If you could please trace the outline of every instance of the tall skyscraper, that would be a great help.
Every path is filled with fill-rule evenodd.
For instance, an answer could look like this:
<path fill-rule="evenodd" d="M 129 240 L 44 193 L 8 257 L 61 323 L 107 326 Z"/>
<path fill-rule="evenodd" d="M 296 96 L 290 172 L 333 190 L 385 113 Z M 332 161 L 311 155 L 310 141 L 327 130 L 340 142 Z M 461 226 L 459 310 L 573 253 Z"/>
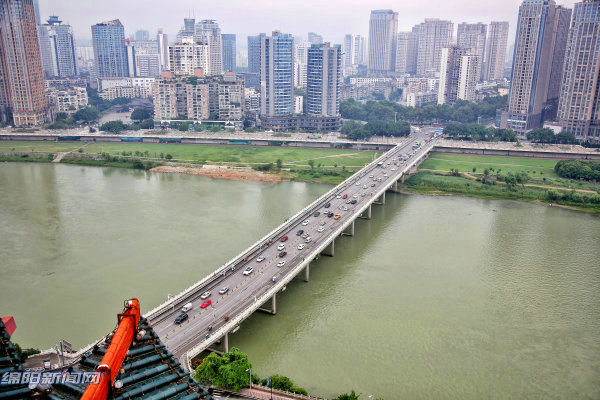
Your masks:
<path fill-rule="evenodd" d="M 129 72 L 127 58 L 127 50 L 125 44 L 125 39 L 124 28 L 120 21 L 118 19 L 110 21 L 103 22 L 92 26 L 92 39 L 94 50 L 94 54 L 96 65 L 96 73 L 98 78 L 111 77 L 129 77 Z"/>
<path fill-rule="evenodd" d="M 195 24 L 195 33 L 194 37 L 198 40 L 205 42 L 209 45 L 209 71 L 205 71 L 209 75 L 219 75 L 223 73 L 222 40 L 220 27 L 215 20 L 203 20 Z"/>
<path fill-rule="evenodd" d="M 135 40 L 138 41 L 146 41 L 150 40 L 150 36 L 149 31 L 145 30 L 137 30 L 135 33 Z"/>
<path fill-rule="evenodd" d="M 41 19 L 39 9 L 39 0 L 33 0 L 35 16 L 36 21 L 36 25 L 41 25 Z"/>
<path fill-rule="evenodd" d="M 39 40 L 43 66 L 46 77 L 72 77 L 78 74 L 76 62 L 75 45 L 72 27 L 69 25 L 63 25 L 57 16 L 50 16 L 46 24 L 38 26 Z"/>
<path fill-rule="evenodd" d="M 328 43 L 322 44 L 314 44 L 309 48 L 308 53 L 307 84 L 307 108 L 306 113 L 311 115 L 328 116 L 339 116 L 339 110 L 340 88 L 342 64 L 341 47 L 338 45 L 332 46 Z"/>
<path fill-rule="evenodd" d="M 395 56 L 397 44 L 398 22 L 398 13 L 391 10 L 371 10 L 369 29 L 369 73 L 375 75 L 386 75 L 395 70 Z"/>
<path fill-rule="evenodd" d="M 169 45 L 169 66 L 174 75 L 193 75 L 195 70 L 201 68 L 205 74 L 210 69 L 209 62 L 210 57 L 208 44 L 204 44 L 200 42 L 196 42 L 192 39 L 188 37 L 183 39 L 184 42 L 171 45 Z"/>
<path fill-rule="evenodd" d="M 485 24 L 481 23 L 467 24 L 469 23 L 462 23 L 458 25 L 457 38 L 457 45 L 466 49 L 470 49 L 470 54 L 478 56 L 482 63 L 483 62 L 485 50 L 487 27 Z M 480 68 L 479 75 L 481 80 L 483 70 L 484 69 Z"/>
<path fill-rule="evenodd" d="M 222 34 L 222 43 L 223 65 L 223 70 L 225 71 L 234 72 L 236 69 L 236 34 Z"/>
<path fill-rule="evenodd" d="M 169 64 L 168 35 L 164 33 L 162 29 L 159 29 L 157 35 L 158 51 L 159 51 L 161 71 L 169 69 Z"/>
<path fill-rule="evenodd" d="M 267 36 L 263 33 L 255 36 L 248 36 L 248 73 L 245 80 L 245 86 L 259 88 L 260 86 L 260 82 L 261 54 L 261 38 Z"/>
<path fill-rule="evenodd" d="M 396 61 L 395 72 L 403 74 L 413 74 L 416 72 L 417 54 L 417 36 L 412 32 L 399 32 L 398 34 L 396 54 Z"/>
<path fill-rule="evenodd" d="M 413 32 L 417 38 L 417 62 L 416 71 L 417 75 L 423 75 L 440 71 L 441 52 L 444 47 L 448 47 L 453 37 L 453 22 L 436 19 L 425 19 L 424 22 L 413 27 Z"/>
<path fill-rule="evenodd" d="M 279 116 L 293 114 L 294 110 L 293 85 L 293 66 L 294 62 L 293 45 L 293 35 L 274 31 L 271 36 L 261 36 L 260 68 L 261 80 L 261 115 L 274 116 Z"/>
<path fill-rule="evenodd" d="M 126 40 L 128 53 L 129 72 L 131 77 L 159 77 L 161 72 L 161 58 L 159 46 L 159 42 L 156 40 L 140 40 L 130 41 Z"/>
<path fill-rule="evenodd" d="M 366 64 L 365 40 L 364 36 L 350 34 L 346 34 L 344 37 L 343 47 L 342 45 L 343 56 L 342 60 L 345 67 L 349 66 L 362 64 Z"/>
<path fill-rule="evenodd" d="M 294 49 L 295 53 L 294 60 L 294 86 L 298 87 L 305 88 L 307 83 L 307 75 L 308 53 L 309 48 L 312 44 L 309 42 L 304 42 L 300 43 L 294 43 Z"/>
<path fill-rule="evenodd" d="M 33 0 L 1 0 L 0 5 L 0 118 L 4 121 L 8 121 L 11 113 L 15 126 L 36 126 L 48 122 L 48 106 L 46 98 L 42 64 L 36 26 L 36 19 Z"/>
<path fill-rule="evenodd" d="M 438 95 L 438 104 L 453 103 L 458 99 L 471 101 L 475 101 L 475 89 L 479 78 L 481 57 L 473 53 L 471 48 L 463 48 L 459 46 L 451 46 L 442 49 L 440 71 L 440 77 Z"/>
<path fill-rule="evenodd" d="M 541 127 L 544 120 L 555 118 L 561 81 L 566 41 L 571 14 L 571 10 L 559 6 L 552 0 L 524 0 L 520 7 L 515 46 L 515 53 L 513 63 L 511 85 L 509 96 L 508 112 L 501 118 L 501 127 L 510 128 L 522 136 L 529 130 Z"/>
<path fill-rule="evenodd" d="M 308 42 L 312 43 L 313 44 L 321 44 L 323 43 L 323 39 L 322 35 L 320 35 L 314 32 L 308 32 Z"/>
<path fill-rule="evenodd" d="M 504 71 L 507 47 L 509 24 L 508 22 L 502 22 L 492 21 L 489 25 L 487 43 L 485 55 L 485 61 L 483 65 L 483 79 L 486 81 L 490 81 L 499 80 L 504 78 Z"/>
<path fill-rule="evenodd" d="M 578 140 L 600 144 L 600 0 L 583 0 L 575 4 L 573 12 L 573 18 L 567 42 L 561 91 L 559 103 L 558 118 L 564 130 L 573 132 Z"/>

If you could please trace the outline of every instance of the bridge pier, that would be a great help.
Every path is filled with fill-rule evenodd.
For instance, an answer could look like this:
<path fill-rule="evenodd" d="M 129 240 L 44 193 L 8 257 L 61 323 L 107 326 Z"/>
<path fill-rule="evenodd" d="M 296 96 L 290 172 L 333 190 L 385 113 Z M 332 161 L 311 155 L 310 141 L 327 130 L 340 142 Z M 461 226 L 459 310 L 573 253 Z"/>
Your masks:
<path fill-rule="evenodd" d="M 224 335 L 223 339 L 224 347 L 224 352 L 227 353 L 229 352 L 228 332 Z"/>
<path fill-rule="evenodd" d="M 305 282 L 309 282 L 309 270 L 310 264 L 307 264 L 305 268 L 305 276 L 304 280 Z"/>
<path fill-rule="evenodd" d="M 262 308 L 258 308 L 257 310 L 268 314 L 275 315 L 276 315 L 276 292 L 271 299 L 271 309 Z"/>
<path fill-rule="evenodd" d="M 373 204 L 384 205 L 385 205 L 385 198 L 386 192 L 384 191 L 380 197 L 373 202 Z"/>
<path fill-rule="evenodd" d="M 354 236 L 355 220 L 353 220 L 351 224 L 343 231 L 341 235 L 344 236 Z"/>
<path fill-rule="evenodd" d="M 335 239 L 332 239 L 331 243 L 321 252 L 321 254 L 332 257 L 334 256 L 334 247 Z"/>
<path fill-rule="evenodd" d="M 371 218 L 372 205 L 369 205 L 368 209 L 365 211 L 367 211 L 367 215 L 366 217 L 361 214 L 359 217 L 360 218 L 366 219 L 370 220 Z"/>
<path fill-rule="evenodd" d="M 393 188 L 394 186 L 394 191 L 396 191 L 397 193 L 398 187 L 398 182 L 397 179 L 394 183 Z"/>
<path fill-rule="evenodd" d="M 405 178 L 405 174 L 402 174 L 401 179 L 401 183 L 404 184 Z"/>

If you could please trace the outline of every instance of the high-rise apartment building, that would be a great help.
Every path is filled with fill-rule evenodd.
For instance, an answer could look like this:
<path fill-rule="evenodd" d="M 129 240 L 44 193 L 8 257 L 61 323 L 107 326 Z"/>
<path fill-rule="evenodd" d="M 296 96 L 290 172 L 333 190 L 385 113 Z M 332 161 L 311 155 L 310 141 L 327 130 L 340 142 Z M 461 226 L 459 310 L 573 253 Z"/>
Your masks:
<path fill-rule="evenodd" d="M 559 103 L 558 118 L 563 129 L 574 133 L 578 140 L 591 142 L 596 144 L 600 143 L 600 4 L 600 0 L 582 0 L 574 5 L 572 22 L 567 41 L 562 84 Z"/>
<path fill-rule="evenodd" d="M 209 75 L 221 75 L 223 72 L 223 64 L 222 41 L 221 30 L 218 24 L 215 20 L 203 20 L 195 24 L 195 39 L 208 44 L 209 48 L 209 70 L 204 73 Z"/>
<path fill-rule="evenodd" d="M 320 35 L 314 32 L 308 32 L 308 42 L 310 42 L 312 44 L 321 44 L 323 43 L 323 39 L 322 35 Z"/>
<path fill-rule="evenodd" d="M 308 53 L 307 84 L 307 108 L 306 113 L 311 115 L 328 116 L 339 116 L 340 89 L 342 65 L 341 47 L 338 45 L 332 46 L 327 42 L 323 44 L 314 44 L 309 48 Z"/>
<path fill-rule="evenodd" d="M 188 38 L 184 38 L 185 42 L 169 45 L 169 66 L 174 75 L 193 75 L 196 70 L 201 68 L 206 75 L 209 69 L 210 71 L 209 60 L 209 44 L 196 43 L 193 39 Z"/>
<path fill-rule="evenodd" d="M 395 57 L 397 44 L 398 22 L 398 13 L 391 10 L 371 10 L 369 29 L 369 73 L 373 75 L 386 75 L 394 71 L 396 66 Z"/>
<path fill-rule="evenodd" d="M 293 76 L 294 55 L 293 48 L 293 35 L 274 31 L 271 36 L 261 36 L 260 68 L 261 82 L 261 115 L 272 116 L 277 116 L 293 114 L 294 110 L 293 85 L 294 81 Z"/>
<path fill-rule="evenodd" d="M 57 16 L 50 16 L 46 24 L 38 26 L 38 30 L 40 46 L 40 50 L 42 57 L 42 61 L 46 77 L 73 77 L 78 75 L 75 50 L 75 44 L 73 36 L 73 31 L 71 25 L 63 25 Z"/>
<path fill-rule="evenodd" d="M 159 42 L 155 40 L 145 40 L 127 41 L 129 72 L 131 77 L 159 77 L 161 72 L 161 59 L 159 46 Z"/>
<path fill-rule="evenodd" d="M 485 24 L 481 23 L 467 24 L 469 23 L 462 23 L 458 25 L 457 36 L 457 45 L 466 49 L 470 49 L 470 54 L 478 56 L 481 62 L 479 63 L 480 67 L 479 75 L 481 80 L 483 71 L 482 65 L 481 65 L 484 59 L 485 47 L 486 43 L 487 27 Z"/>
<path fill-rule="evenodd" d="M 159 29 L 157 35 L 156 41 L 157 41 L 160 60 L 161 71 L 168 70 L 169 68 L 169 64 L 168 35 L 164 33 L 162 29 Z"/>
<path fill-rule="evenodd" d="M 222 46 L 223 68 L 224 71 L 233 72 L 236 70 L 236 34 L 222 34 Z"/>
<path fill-rule="evenodd" d="M 508 38 L 509 23 L 505 22 L 491 21 L 488 27 L 488 34 L 485 55 L 485 61 L 483 65 L 483 79 L 486 81 L 500 80 L 504 78 L 504 72 L 506 55 Z"/>
<path fill-rule="evenodd" d="M 524 0 L 520 7 L 515 46 L 508 110 L 501 119 L 501 128 L 510 128 L 522 136 L 529 130 L 541 127 L 544 120 L 555 118 L 562 75 L 565 48 L 571 14 L 571 10 L 559 6 L 552 0 Z"/>
<path fill-rule="evenodd" d="M 1 0 L 0 5 L 0 119 L 5 122 L 9 120 L 11 113 L 15 126 L 36 126 L 48 122 L 48 106 L 45 89 L 42 64 L 36 26 L 36 19 L 33 0 Z"/>
<path fill-rule="evenodd" d="M 453 103 L 458 99 L 471 101 L 475 101 L 475 89 L 479 79 L 481 59 L 479 55 L 472 53 L 472 48 L 463 48 L 459 46 L 451 46 L 442 49 L 440 71 L 440 77 L 438 93 L 438 104 Z"/>
<path fill-rule="evenodd" d="M 248 36 L 248 73 L 246 77 L 245 82 L 246 87 L 260 88 L 260 81 L 261 53 L 261 38 L 267 36 L 263 33 L 255 36 Z"/>
<path fill-rule="evenodd" d="M 366 44 L 364 36 L 349 34 L 344 35 L 344 40 L 342 48 L 343 52 L 343 57 L 342 59 L 344 67 L 352 66 L 355 65 L 366 64 Z"/>
<path fill-rule="evenodd" d="M 96 66 L 96 75 L 98 78 L 111 77 L 129 77 L 129 72 L 127 58 L 127 52 L 125 40 L 124 28 L 120 21 L 117 19 L 110 21 L 103 22 L 92 26 L 92 39 L 94 50 L 94 55 Z"/>
<path fill-rule="evenodd" d="M 440 62 L 442 49 L 449 46 L 452 39 L 454 26 L 452 22 L 438 19 L 425 19 L 424 22 L 413 27 L 413 32 L 417 38 L 417 62 L 416 71 L 417 75 L 424 75 L 440 71 Z"/>
<path fill-rule="evenodd" d="M 398 34 L 396 54 L 396 61 L 395 72 L 402 74 L 412 74 L 416 73 L 417 55 L 417 38 L 414 32 L 399 32 Z"/>
<path fill-rule="evenodd" d="M 303 42 L 301 43 L 294 43 L 294 49 L 295 53 L 294 60 L 294 86 L 304 88 L 306 88 L 307 80 L 308 51 L 312 44 L 313 43 L 307 42 Z"/>
<path fill-rule="evenodd" d="M 150 36 L 149 31 L 145 30 L 137 30 L 135 33 L 135 40 L 138 41 L 146 41 L 150 40 Z"/>

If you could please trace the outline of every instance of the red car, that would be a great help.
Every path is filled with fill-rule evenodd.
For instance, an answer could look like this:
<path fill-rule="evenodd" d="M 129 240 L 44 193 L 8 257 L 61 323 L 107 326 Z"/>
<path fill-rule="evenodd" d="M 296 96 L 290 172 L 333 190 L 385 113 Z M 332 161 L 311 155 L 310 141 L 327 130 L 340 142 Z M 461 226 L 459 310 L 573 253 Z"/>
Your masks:
<path fill-rule="evenodd" d="M 206 300 L 202 303 L 200 307 L 203 309 L 207 307 L 212 304 L 212 301 L 209 299 Z"/>
<path fill-rule="evenodd" d="M 280 241 L 283 242 L 287 241 L 288 240 L 288 236 L 285 236 L 281 238 Z"/>
<path fill-rule="evenodd" d="M 343 199 L 347 199 L 348 197 L 347 193 L 346 195 L 345 193 L 342 197 Z"/>

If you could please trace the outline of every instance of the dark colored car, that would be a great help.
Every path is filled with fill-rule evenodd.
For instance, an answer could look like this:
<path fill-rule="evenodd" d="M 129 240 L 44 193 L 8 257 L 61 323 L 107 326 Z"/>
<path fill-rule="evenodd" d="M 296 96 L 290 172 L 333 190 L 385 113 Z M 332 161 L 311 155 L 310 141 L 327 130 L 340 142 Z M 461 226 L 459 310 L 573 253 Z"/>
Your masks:
<path fill-rule="evenodd" d="M 296 234 L 298 236 L 302 235 L 304 232 L 303 230 L 298 230 Z"/>
<path fill-rule="evenodd" d="M 285 251 L 283 251 L 279 253 L 279 257 L 281 257 L 281 258 L 286 256 L 287 254 L 287 252 Z"/>
<path fill-rule="evenodd" d="M 319 213 L 318 211 L 313 214 L 314 217 L 318 217 L 320 215 L 320 211 Z"/>
<path fill-rule="evenodd" d="M 327 202 L 324 206 L 324 208 L 329 208 L 331 204 L 329 203 L 331 202 Z"/>
<path fill-rule="evenodd" d="M 329 212 L 327 216 L 330 218 L 334 216 L 334 213 L 333 212 Z"/>
<path fill-rule="evenodd" d="M 351 204 L 355 204 L 358 202 L 356 201 L 358 200 L 354 199 L 352 201 L 351 199 Z"/>
<path fill-rule="evenodd" d="M 188 319 L 188 314 L 186 313 L 182 313 L 175 319 L 174 323 L 176 324 L 180 324 Z"/>

